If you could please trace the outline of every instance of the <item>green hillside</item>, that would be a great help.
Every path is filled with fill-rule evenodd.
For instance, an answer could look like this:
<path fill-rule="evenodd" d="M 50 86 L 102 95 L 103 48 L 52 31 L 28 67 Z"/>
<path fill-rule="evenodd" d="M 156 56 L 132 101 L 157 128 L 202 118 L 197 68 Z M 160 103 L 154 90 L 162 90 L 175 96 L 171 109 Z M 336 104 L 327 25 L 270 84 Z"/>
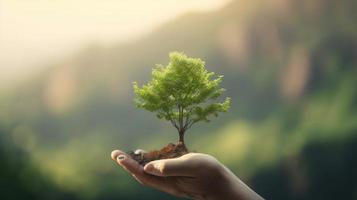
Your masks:
<path fill-rule="evenodd" d="M 306 183 L 320 180 L 320 176 L 306 177 L 298 164 L 281 168 L 282 164 L 301 156 L 303 166 L 307 148 L 325 142 L 334 144 L 356 139 L 357 127 L 357 25 L 356 2 L 351 0 L 325 1 L 294 0 L 290 1 L 234 1 L 221 10 L 208 13 L 190 13 L 166 24 L 144 37 L 133 42 L 104 47 L 99 44 L 86 47 L 77 54 L 50 65 L 46 71 L 27 82 L 0 96 L 0 117 L 1 137 L 10 139 L 14 144 L 1 147 L 5 152 L 9 149 L 18 148 L 28 156 L 29 165 L 33 167 L 65 197 L 70 194 L 72 198 L 89 199 L 114 199 L 119 192 L 124 199 L 168 198 L 158 192 L 142 188 L 116 167 L 109 157 L 110 150 L 119 148 L 125 150 L 140 148 L 147 149 L 157 149 L 166 144 L 177 140 L 176 132 L 170 125 L 155 118 L 152 114 L 135 108 L 133 102 L 132 82 L 145 83 L 150 77 L 150 72 L 156 63 L 168 63 L 168 52 L 175 50 L 184 52 L 190 56 L 205 59 L 208 70 L 224 75 L 223 87 L 227 89 L 226 95 L 232 97 L 232 110 L 208 124 L 201 123 L 187 133 L 187 145 L 197 151 L 212 154 L 253 185 L 258 185 L 264 196 L 274 199 L 309 199 L 310 190 L 314 190 L 314 185 L 305 189 L 296 189 L 301 196 L 288 196 L 290 189 L 281 189 L 286 193 L 264 189 L 259 183 L 281 176 L 280 172 L 287 169 L 296 170 L 297 175 L 283 174 L 289 178 L 280 181 L 293 187 L 296 182 L 290 176 L 305 177 Z M 350 162 L 343 162 L 336 170 L 343 171 Z M 25 183 L 29 181 L 26 177 L 17 181 Z M 271 168 L 272 175 L 262 174 Z M 349 199 L 356 194 L 345 193 Z M 355 174 L 345 179 L 357 178 Z M 34 195 L 42 190 L 32 190 Z M 340 149 L 341 156 L 347 153 Z M 337 180 L 342 184 L 347 180 Z M 344 192 L 343 188 L 335 192 Z M 11 152 L 5 155 L 14 156 Z"/>

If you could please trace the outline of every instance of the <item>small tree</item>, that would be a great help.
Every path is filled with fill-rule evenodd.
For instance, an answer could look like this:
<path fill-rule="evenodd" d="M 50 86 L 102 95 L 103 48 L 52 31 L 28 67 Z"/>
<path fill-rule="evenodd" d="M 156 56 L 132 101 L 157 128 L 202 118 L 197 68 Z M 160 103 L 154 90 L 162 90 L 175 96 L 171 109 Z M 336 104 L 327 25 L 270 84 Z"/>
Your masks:
<path fill-rule="evenodd" d="M 219 112 L 225 112 L 229 109 L 230 103 L 230 98 L 226 98 L 224 102 L 220 103 L 210 103 L 209 100 L 216 100 L 226 90 L 220 87 L 223 76 L 214 77 L 214 72 L 208 72 L 205 67 L 205 63 L 201 59 L 188 57 L 182 53 L 172 52 L 170 55 L 170 61 L 168 66 L 158 65 L 152 70 L 152 80 L 140 88 L 136 82 L 133 83 L 134 91 L 136 95 L 135 102 L 138 107 L 143 108 L 151 112 L 155 112 L 158 118 L 170 121 L 177 130 L 179 134 L 179 140 L 184 146 L 184 136 L 186 131 L 194 124 L 200 121 L 204 121 L 209 122 L 208 117 L 212 115 L 217 116 Z"/>

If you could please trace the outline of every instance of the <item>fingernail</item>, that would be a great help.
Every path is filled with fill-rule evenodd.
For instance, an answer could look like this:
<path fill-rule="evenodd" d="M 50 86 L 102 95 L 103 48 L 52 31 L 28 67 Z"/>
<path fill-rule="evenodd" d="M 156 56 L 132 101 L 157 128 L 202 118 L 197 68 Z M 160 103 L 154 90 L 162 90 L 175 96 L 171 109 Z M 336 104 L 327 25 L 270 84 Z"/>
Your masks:
<path fill-rule="evenodd" d="M 125 155 L 119 155 L 117 158 L 118 161 L 121 161 L 125 159 Z"/>

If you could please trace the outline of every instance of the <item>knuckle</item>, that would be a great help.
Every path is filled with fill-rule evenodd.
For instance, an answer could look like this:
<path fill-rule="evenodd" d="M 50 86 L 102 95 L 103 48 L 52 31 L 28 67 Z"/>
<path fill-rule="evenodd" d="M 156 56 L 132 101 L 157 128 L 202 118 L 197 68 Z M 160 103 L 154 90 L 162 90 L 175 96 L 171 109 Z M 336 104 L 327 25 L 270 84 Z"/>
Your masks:
<path fill-rule="evenodd" d="M 205 154 L 201 154 L 200 157 L 198 166 L 205 169 L 204 172 L 209 173 L 215 172 L 218 171 L 221 165 L 219 161 L 214 157 L 210 155 Z"/>

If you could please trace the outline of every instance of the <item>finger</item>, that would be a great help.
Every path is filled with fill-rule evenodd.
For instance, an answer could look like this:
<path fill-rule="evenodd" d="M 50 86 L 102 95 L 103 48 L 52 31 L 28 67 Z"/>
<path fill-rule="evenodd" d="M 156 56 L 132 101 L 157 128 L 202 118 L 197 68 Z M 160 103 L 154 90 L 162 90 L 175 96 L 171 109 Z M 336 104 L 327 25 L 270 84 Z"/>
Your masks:
<path fill-rule="evenodd" d="M 184 176 L 193 177 L 195 173 L 197 170 L 197 162 L 194 160 L 190 160 L 180 157 L 181 158 L 166 159 L 158 160 L 150 162 L 144 166 L 144 171 L 147 173 L 157 176 L 165 177 L 170 176 Z"/>
<path fill-rule="evenodd" d="M 156 177 L 148 174 L 144 172 L 143 168 L 138 162 L 134 160 L 129 156 L 124 153 L 125 152 L 117 151 L 119 152 L 115 152 L 113 157 L 117 157 L 116 162 L 121 166 L 129 173 L 139 182 L 144 185 L 154 187 L 163 187 L 164 184 L 165 186 L 165 180 L 160 177 Z"/>
<path fill-rule="evenodd" d="M 121 154 L 123 154 L 123 152 L 119 150 L 115 150 L 111 152 L 111 158 L 115 161 L 116 161 L 118 156 Z"/>
<path fill-rule="evenodd" d="M 142 167 L 138 162 L 134 160 L 129 156 L 126 154 L 122 152 L 118 155 L 117 160 L 116 160 L 119 165 L 123 167 L 126 171 L 132 174 L 139 174 L 143 172 Z"/>
<path fill-rule="evenodd" d="M 118 150 L 112 152 L 112 158 L 116 158 L 117 163 L 121 166 L 137 180 L 137 181 L 146 186 L 152 187 L 168 193 L 176 196 L 180 196 L 184 195 L 180 193 L 177 187 L 177 181 L 175 181 L 174 177 L 170 178 L 154 176 L 145 172 L 143 168 L 139 163 L 134 160 L 129 156 L 123 152 Z"/>
<path fill-rule="evenodd" d="M 140 172 L 140 166 L 136 161 L 132 159 L 125 153 L 119 150 L 114 150 L 111 154 L 111 158 L 115 161 L 121 166 L 128 172 L 132 174 L 134 174 Z"/>

